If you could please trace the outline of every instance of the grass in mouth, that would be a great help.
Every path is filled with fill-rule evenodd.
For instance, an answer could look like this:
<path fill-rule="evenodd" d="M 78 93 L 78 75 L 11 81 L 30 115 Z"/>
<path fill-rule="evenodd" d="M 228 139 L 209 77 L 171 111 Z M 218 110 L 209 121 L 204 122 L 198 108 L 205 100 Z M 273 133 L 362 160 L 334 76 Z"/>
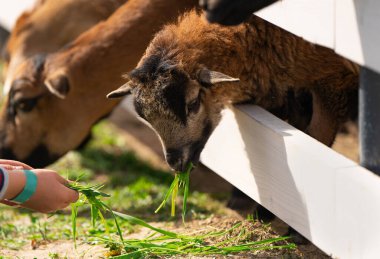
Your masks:
<path fill-rule="evenodd" d="M 76 238 L 76 223 L 78 207 L 87 205 L 91 207 L 91 221 L 93 225 L 100 219 L 106 227 L 104 216 L 105 212 L 113 218 L 120 239 L 114 239 L 109 235 L 105 237 L 96 237 L 97 240 L 105 243 L 113 249 L 119 251 L 124 250 L 124 254 L 113 257 L 118 259 L 131 258 L 140 258 L 148 256 L 163 256 L 186 255 L 199 256 L 214 255 L 218 254 L 222 255 L 235 254 L 241 252 L 274 249 L 295 248 L 294 244 L 278 243 L 288 238 L 286 237 L 275 238 L 253 242 L 248 239 L 250 234 L 245 227 L 242 226 L 242 222 L 238 222 L 228 229 L 221 231 L 211 231 L 204 234 L 185 235 L 179 234 L 159 228 L 153 226 L 143 220 L 129 215 L 114 211 L 101 200 L 110 196 L 100 191 L 103 185 L 82 185 L 77 182 L 68 185 L 80 193 L 80 199 L 72 205 L 72 229 L 74 241 Z M 152 230 L 152 234 L 143 239 L 124 239 L 120 227 L 118 220 L 122 220 Z M 188 176 L 181 179 L 177 176 L 174 181 L 175 185 L 180 186 L 180 180 L 186 192 L 186 184 L 188 184 Z M 175 191 L 173 186 L 173 190 L 166 196 L 176 195 Z M 234 237 L 231 233 L 237 229 L 240 231 Z M 188 174 L 191 169 L 190 165 L 187 171 Z M 209 241 L 214 239 L 214 243 Z M 228 238 L 221 239 L 224 236 Z"/>
<path fill-rule="evenodd" d="M 189 192 L 189 189 L 190 173 L 193 168 L 193 164 L 191 163 L 190 163 L 187 168 L 188 169 L 184 172 L 177 172 L 173 181 L 162 202 L 159 206 L 155 211 L 155 213 L 159 213 L 157 212 L 166 204 L 169 199 L 170 195 L 171 197 L 171 216 L 174 217 L 175 215 L 175 204 L 179 189 L 179 188 L 183 188 L 183 198 L 182 219 L 185 223 L 185 219 L 187 207 L 187 200 Z"/>

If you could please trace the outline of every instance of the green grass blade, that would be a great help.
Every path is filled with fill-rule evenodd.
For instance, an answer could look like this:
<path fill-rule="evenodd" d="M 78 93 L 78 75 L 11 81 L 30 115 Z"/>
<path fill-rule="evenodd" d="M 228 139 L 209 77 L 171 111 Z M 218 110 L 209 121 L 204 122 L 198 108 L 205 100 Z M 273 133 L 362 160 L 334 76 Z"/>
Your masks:
<path fill-rule="evenodd" d="M 122 243 L 124 242 L 124 241 L 121 229 L 119 224 L 117 220 L 117 218 L 113 210 L 105 204 L 102 202 L 100 202 L 104 208 L 106 208 L 111 214 L 114 220 L 115 224 L 116 225 L 118 234 Z"/>
<path fill-rule="evenodd" d="M 176 183 L 177 183 L 174 187 L 172 192 L 171 209 L 171 216 L 174 217 L 175 215 L 175 207 L 176 207 L 175 205 L 176 199 L 178 192 L 178 186 L 179 180 L 177 180 Z M 177 174 L 175 177 L 178 178 Z"/>
<path fill-rule="evenodd" d="M 77 229 L 76 223 L 78 208 L 76 203 L 72 203 L 71 205 L 72 213 L 71 211 L 72 228 L 72 236 L 73 234 L 74 244 L 76 248 L 76 239 L 77 231 L 76 227 Z"/>
<path fill-rule="evenodd" d="M 277 249 L 294 248 L 294 244 L 286 244 L 280 245 L 276 242 L 285 240 L 287 237 L 274 238 L 270 239 L 253 242 L 246 242 L 247 238 L 247 230 L 242 226 L 242 222 L 236 223 L 227 230 L 213 231 L 203 234 L 182 235 L 159 228 L 153 226 L 141 219 L 125 214 L 114 211 L 103 202 L 101 198 L 109 196 L 99 191 L 104 185 L 81 185 L 77 183 L 74 188 L 81 193 L 81 199 L 72 206 L 72 220 L 73 236 L 75 241 L 77 235 L 76 222 L 79 207 L 86 204 L 91 205 L 91 220 L 94 227 L 96 222 L 100 218 L 105 226 L 107 234 L 109 233 L 107 224 L 102 213 L 109 212 L 114 220 L 121 242 L 113 240 L 113 236 L 103 237 L 103 242 L 110 243 L 124 249 L 127 254 L 114 257 L 119 259 L 130 258 L 161 257 L 165 257 L 178 255 L 195 256 L 226 255 L 235 254 L 246 251 L 253 251 L 271 249 Z M 163 201 L 156 212 L 163 207 L 171 196 L 171 213 L 175 215 L 175 202 L 180 188 L 183 188 L 182 220 L 184 221 L 187 209 L 186 206 L 189 190 L 190 170 L 193 168 L 191 164 L 185 173 L 177 173 Z M 155 232 L 142 239 L 130 239 L 124 240 L 123 238 L 118 219 L 153 230 Z M 217 242 L 222 236 L 224 240 Z M 233 231 L 237 228 L 237 234 Z"/>
<path fill-rule="evenodd" d="M 129 215 L 113 211 L 114 214 L 122 219 L 127 221 L 133 224 L 136 224 L 150 229 L 167 236 L 175 238 L 179 238 L 180 236 L 175 233 L 158 228 L 152 226 L 146 222 L 142 220 Z"/>
<path fill-rule="evenodd" d="M 91 219 L 92 227 L 95 228 L 96 222 L 99 215 L 98 215 L 99 213 L 99 209 L 95 206 L 97 205 L 91 204 Z"/>
<path fill-rule="evenodd" d="M 109 235 L 110 235 L 109 228 L 109 227 L 101 211 L 102 210 L 98 210 L 98 214 L 100 218 L 103 225 L 104 225 L 106 234 Z"/>
<path fill-rule="evenodd" d="M 184 224 L 185 222 L 185 218 L 187 210 L 187 202 L 189 191 L 189 181 L 190 181 L 189 177 L 189 172 L 187 172 L 185 176 L 186 177 L 184 185 L 183 203 L 182 214 L 182 220 Z"/>
<path fill-rule="evenodd" d="M 111 258 L 114 259 L 139 259 L 144 258 L 144 255 L 143 250 L 138 250 L 140 251 L 137 251 L 126 254 L 113 257 Z"/>
<path fill-rule="evenodd" d="M 178 185 L 178 180 L 180 180 L 176 177 L 169 188 L 169 189 L 165 195 L 164 199 L 163 201 L 155 211 L 155 213 L 159 213 L 158 212 L 166 203 L 172 193 L 174 188 Z"/>
<path fill-rule="evenodd" d="M 190 163 L 187 168 L 185 172 L 180 172 L 175 174 L 175 177 L 165 196 L 163 201 L 155 211 L 156 214 L 167 202 L 171 194 L 171 216 L 175 216 L 175 204 L 176 198 L 178 194 L 179 188 L 184 188 L 183 197 L 183 202 L 182 219 L 184 223 L 185 219 L 185 218 L 187 206 L 187 201 L 189 190 L 189 178 L 190 172 L 193 168 L 193 164 L 191 163 Z"/>

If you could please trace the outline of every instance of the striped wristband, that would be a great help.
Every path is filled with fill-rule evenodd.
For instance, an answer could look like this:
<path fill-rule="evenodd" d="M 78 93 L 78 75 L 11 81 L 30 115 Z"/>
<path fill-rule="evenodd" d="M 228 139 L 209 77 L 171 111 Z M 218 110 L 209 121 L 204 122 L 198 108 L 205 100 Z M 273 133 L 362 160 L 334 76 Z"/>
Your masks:
<path fill-rule="evenodd" d="M 8 188 L 9 178 L 8 172 L 4 168 L 0 167 L 0 200 L 2 200 Z"/>

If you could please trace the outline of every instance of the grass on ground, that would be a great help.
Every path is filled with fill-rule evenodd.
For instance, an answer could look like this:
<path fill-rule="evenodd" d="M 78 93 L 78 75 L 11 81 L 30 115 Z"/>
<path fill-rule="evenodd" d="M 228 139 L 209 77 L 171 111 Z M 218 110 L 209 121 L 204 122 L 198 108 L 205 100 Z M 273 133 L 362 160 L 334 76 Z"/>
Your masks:
<path fill-rule="evenodd" d="M 173 175 L 171 173 L 156 169 L 141 161 L 128 149 L 124 139 L 118 136 L 107 123 L 103 122 L 93 128 L 93 138 L 81 152 L 71 152 L 50 167 L 69 179 L 75 179 L 81 176 L 81 181 L 87 184 L 94 184 L 105 183 L 103 191 L 112 197 L 104 200 L 105 204 L 114 210 L 132 215 L 149 222 L 160 222 L 162 228 L 176 229 L 178 226 L 188 232 L 182 224 L 179 210 L 174 221 L 170 214 L 170 206 L 165 206 L 158 214 L 153 213 L 163 200 L 167 190 L 173 179 Z M 42 245 L 58 240 L 72 240 L 72 225 L 69 211 L 64 211 L 49 215 L 44 215 L 21 209 L 17 209 L 0 206 L 0 247 L 15 250 L 21 250 L 27 247 L 37 248 Z M 112 246 L 115 242 L 107 242 L 119 239 L 112 218 L 106 218 L 106 227 L 99 221 L 93 228 L 90 218 L 91 212 L 88 207 L 79 208 L 77 222 L 77 244 L 98 244 Z M 224 214 L 224 203 L 206 194 L 197 192 L 191 192 L 188 199 L 187 210 L 187 221 L 200 220 L 211 220 L 215 214 L 220 216 Z M 124 235 L 135 233 L 141 230 L 141 226 L 132 225 L 127 221 L 120 221 L 120 226 Z M 218 231 L 232 227 L 236 222 L 231 221 L 228 225 L 218 227 L 214 226 L 212 231 Z M 51 258 L 58 258 L 54 251 L 51 251 Z M 248 221 L 243 224 L 257 224 L 253 221 Z M 208 228 L 204 226 L 199 229 Z"/>

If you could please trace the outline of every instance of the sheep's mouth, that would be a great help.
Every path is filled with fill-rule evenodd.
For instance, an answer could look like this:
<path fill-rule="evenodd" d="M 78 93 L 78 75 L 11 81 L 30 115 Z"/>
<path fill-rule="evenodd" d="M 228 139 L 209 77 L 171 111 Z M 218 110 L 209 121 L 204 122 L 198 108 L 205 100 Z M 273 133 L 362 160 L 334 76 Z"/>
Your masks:
<path fill-rule="evenodd" d="M 22 159 L 16 156 L 11 148 L 3 147 L 0 150 L 0 158 L 5 159 L 18 160 L 36 168 L 42 168 L 51 164 L 60 158 L 61 156 L 54 154 L 51 153 L 45 145 L 41 144 L 41 145 L 37 146 L 27 157 Z"/>

